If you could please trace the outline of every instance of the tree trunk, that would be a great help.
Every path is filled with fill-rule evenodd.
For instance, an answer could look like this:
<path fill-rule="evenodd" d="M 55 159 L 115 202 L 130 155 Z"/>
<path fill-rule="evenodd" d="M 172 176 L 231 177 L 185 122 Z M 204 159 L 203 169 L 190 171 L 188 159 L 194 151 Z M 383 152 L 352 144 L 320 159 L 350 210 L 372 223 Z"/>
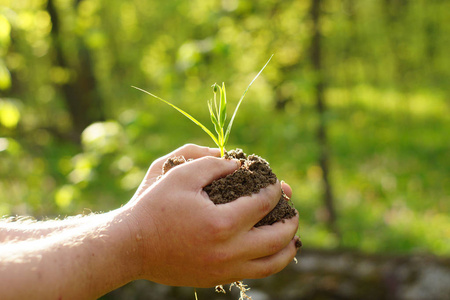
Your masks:
<path fill-rule="evenodd" d="M 51 18 L 52 26 L 52 33 L 53 47 L 55 55 L 56 63 L 60 67 L 74 71 L 76 77 L 61 86 L 61 90 L 63 94 L 65 103 L 71 117 L 72 123 L 72 131 L 69 137 L 75 142 L 80 143 L 81 134 L 85 128 L 94 122 L 105 120 L 103 110 L 100 98 L 96 92 L 96 82 L 92 66 L 90 54 L 86 48 L 81 46 L 77 51 L 79 64 L 75 66 L 71 66 L 67 60 L 62 45 L 62 36 L 60 22 L 57 9 L 53 0 L 48 0 L 47 5 L 47 10 Z"/>
<path fill-rule="evenodd" d="M 334 198 L 331 183 L 329 179 L 329 147 L 327 137 L 326 110 L 327 110 L 324 92 L 326 88 L 323 73 L 322 59 L 321 50 L 322 52 L 321 39 L 320 15 L 321 0 L 312 0 L 310 13 L 313 24 L 313 29 L 311 47 L 311 59 L 313 67 L 315 81 L 314 85 L 316 101 L 316 107 L 319 119 L 319 123 L 317 131 L 317 136 L 319 147 L 319 163 L 322 170 L 322 179 L 324 192 L 323 196 L 323 200 L 326 213 L 326 221 L 331 231 L 335 233 L 339 237 L 339 231 L 336 224 L 337 216 L 334 203 Z"/>

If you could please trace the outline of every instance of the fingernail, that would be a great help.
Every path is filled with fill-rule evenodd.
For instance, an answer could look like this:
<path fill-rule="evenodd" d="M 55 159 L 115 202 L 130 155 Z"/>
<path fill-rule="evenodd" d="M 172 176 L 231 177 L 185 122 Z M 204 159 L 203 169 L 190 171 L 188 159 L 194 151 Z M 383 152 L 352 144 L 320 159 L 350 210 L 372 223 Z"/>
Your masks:
<path fill-rule="evenodd" d="M 285 183 L 285 182 L 283 179 L 280 183 L 282 192 L 282 198 L 286 200 L 286 201 L 290 201 L 290 199 L 285 192 L 283 188 L 283 183 Z"/>
<path fill-rule="evenodd" d="M 286 200 L 286 201 L 290 201 L 290 199 L 284 191 L 282 188 L 282 198 Z"/>

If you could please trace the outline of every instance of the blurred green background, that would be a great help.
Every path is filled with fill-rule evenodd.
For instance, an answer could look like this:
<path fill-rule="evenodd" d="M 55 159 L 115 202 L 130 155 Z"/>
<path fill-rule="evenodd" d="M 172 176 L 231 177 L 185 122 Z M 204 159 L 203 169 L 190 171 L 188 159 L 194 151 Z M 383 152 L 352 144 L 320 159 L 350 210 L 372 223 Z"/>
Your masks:
<path fill-rule="evenodd" d="M 186 143 L 214 146 L 206 134 L 171 108 L 130 87 L 138 86 L 169 100 L 192 114 L 205 124 L 210 123 L 206 101 L 212 97 L 211 84 L 226 82 L 228 99 L 232 109 L 251 80 L 273 53 L 273 59 L 249 91 L 236 118 L 227 149 L 238 147 L 266 158 L 278 176 L 294 188 L 293 200 L 301 215 L 300 234 L 306 247 L 355 249 L 364 252 L 450 254 L 450 29 L 448 1 L 366 0 L 279 1 L 219 0 L 212 1 L 88 0 L 0 0 L 0 215 L 31 215 L 39 218 L 71 215 L 91 211 L 106 211 L 119 207 L 131 197 L 153 160 Z"/>

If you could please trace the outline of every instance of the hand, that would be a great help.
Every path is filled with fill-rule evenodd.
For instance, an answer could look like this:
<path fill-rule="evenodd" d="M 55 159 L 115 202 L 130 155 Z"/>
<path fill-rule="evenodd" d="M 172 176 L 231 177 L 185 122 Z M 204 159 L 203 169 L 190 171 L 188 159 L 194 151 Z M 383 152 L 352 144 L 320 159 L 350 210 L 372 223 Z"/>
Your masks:
<path fill-rule="evenodd" d="M 268 276 L 281 270 L 292 260 L 296 253 L 294 236 L 298 226 L 298 216 L 269 226 L 252 227 L 274 208 L 281 196 L 280 183 L 270 186 L 251 196 L 240 198 L 228 204 L 214 205 L 202 188 L 214 180 L 233 172 L 240 166 L 237 160 L 227 160 L 205 155 L 217 155 L 216 150 L 189 145 L 176 150 L 168 156 L 183 155 L 187 158 L 198 158 L 174 168 L 155 183 L 156 177 L 161 174 L 161 166 L 167 157 L 157 160 L 150 168 L 139 192 L 126 207 L 132 217 L 129 225 L 135 237 L 138 251 L 137 264 L 140 268 L 138 277 L 169 285 L 208 287 L 232 282 L 246 278 L 259 278 Z M 285 185 L 285 192 L 290 196 L 291 192 L 289 186 Z"/>
<path fill-rule="evenodd" d="M 220 150 L 217 148 L 213 148 L 203 147 L 192 144 L 187 144 L 154 161 L 151 165 L 131 201 L 133 201 L 141 195 L 148 188 L 155 183 L 157 179 L 162 173 L 162 168 L 165 161 L 169 158 L 176 156 L 183 156 L 187 159 L 195 159 L 206 156 L 220 157 Z"/>

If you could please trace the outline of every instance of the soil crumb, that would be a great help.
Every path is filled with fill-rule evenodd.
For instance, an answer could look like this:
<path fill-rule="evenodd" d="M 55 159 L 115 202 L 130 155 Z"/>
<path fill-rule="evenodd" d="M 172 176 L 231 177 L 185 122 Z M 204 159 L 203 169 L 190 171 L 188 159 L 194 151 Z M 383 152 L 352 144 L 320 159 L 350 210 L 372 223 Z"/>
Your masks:
<path fill-rule="evenodd" d="M 169 170 L 178 165 L 180 165 L 188 161 L 182 156 L 175 156 L 167 159 L 163 165 L 162 170 L 162 174 L 164 174 L 168 172 Z"/>

